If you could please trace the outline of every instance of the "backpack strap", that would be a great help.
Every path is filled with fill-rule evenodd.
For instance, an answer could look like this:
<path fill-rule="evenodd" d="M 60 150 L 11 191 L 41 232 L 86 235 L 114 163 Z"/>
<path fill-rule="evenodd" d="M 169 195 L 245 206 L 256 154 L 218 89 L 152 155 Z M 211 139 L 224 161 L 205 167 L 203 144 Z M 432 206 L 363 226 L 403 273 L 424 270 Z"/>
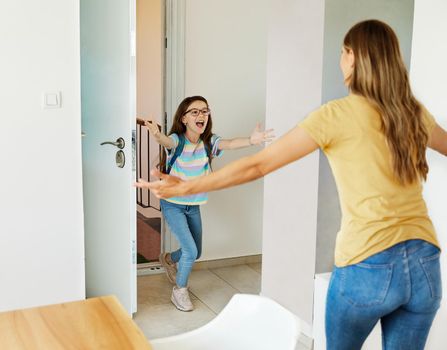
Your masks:
<path fill-rule="evenodd" d="M 211 163 L 212 156 L 212 152 L 211 147 L 209 147 L 204 141 L 204 145 L 208 159 L 208 163 L 211 170 L 212 170 Z"/>
<path fill-rule="evenodd" d="M 179 140 L 178 143 L 178 144 L 172 157 L 167 165 L 166 172 L 166 174 L 169 174 L 176 160 L 181 154 L 183 151 L 185 143 L 185 136 L 182 134 L 178 135 Z"/>

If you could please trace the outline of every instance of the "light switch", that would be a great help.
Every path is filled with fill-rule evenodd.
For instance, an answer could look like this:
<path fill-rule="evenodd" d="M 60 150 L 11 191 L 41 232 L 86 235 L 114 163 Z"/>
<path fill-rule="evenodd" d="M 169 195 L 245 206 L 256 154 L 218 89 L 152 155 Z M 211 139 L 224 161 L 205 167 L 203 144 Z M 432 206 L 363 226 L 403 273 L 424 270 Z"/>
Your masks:
<path fill-rule="evenodd" d="M 61 108 L 61 95 L 60 91 L 58 92 L 44 92 L 43 95 L 43 108 L 46 109 L 57 108 Z"/>

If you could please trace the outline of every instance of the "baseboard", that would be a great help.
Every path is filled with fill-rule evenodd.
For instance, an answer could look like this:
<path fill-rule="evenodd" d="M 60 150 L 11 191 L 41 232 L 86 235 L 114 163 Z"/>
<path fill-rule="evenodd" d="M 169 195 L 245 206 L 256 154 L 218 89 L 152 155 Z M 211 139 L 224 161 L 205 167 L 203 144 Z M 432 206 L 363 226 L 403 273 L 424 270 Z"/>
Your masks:
<path fill-rule="evenodd" d="M 238 257 L 218 259 L 202 261 L 199 261 L 194 264 L 193 270 L 199 270 L 226 267 L 239 265 L 250 264 L 262 263 L 262 256 L 261 254 L 255 255 Z M 164 270 L 161 266 L 159 262 L 151 262 L 153 263 L 137 264 L 137 276 L 157 274 L 164 273 Z"/>
<path fill-rule="evenodd" d="M 303 333 L 302 332 L 298 340 L 299 342 L 300 343 L 304 345 L 307 349 L 313 349 L 313 340 L 312 338 L 308 336 Z"/>
<path fill-rule="evenodd" d="M 261 263 L 262 261 L 262 255 L 256 255 L 237 257 L 220 259 L 201 261 L 196 262 L 194 265 L 193 270 L 211 269 L 216 268 L 226 267 L 238 265 L 250 264 Z"/>
<path fill-rule="evenodd" d="M 156 274 L 160 274 L 164 273 L 164 269 L 161 266 L 159 262 L 153 262 L 151 263 L 142 263 L 137 265 L 137 276 L 151 275 Z"/>

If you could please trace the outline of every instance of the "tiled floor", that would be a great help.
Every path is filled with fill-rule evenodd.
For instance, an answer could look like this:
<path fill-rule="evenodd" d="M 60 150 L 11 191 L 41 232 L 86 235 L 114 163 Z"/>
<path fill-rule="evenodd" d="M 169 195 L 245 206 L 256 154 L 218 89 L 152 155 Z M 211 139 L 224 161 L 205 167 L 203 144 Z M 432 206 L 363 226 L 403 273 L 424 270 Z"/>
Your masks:
<path fill-rule="evenodd" d="M 172 286 L 164 274 L 138 276 L 138 311 L 134 317 L 135 321 L 149 339 L 153 339 L 182 333 L 199 327 L 207 323 L 215 317 L 224 307 L 235 293 L 246 293 L 259 294 L 261 286 L 261 264 L 250 264 L 193 271 L 189 281 L 191 298 L 195 308 L 193 312 L 182 312 L 177 310 L 170 301 Z M 296 350 L 309 350 L 304 344 L 299 343 Z M 303 342 L 307 343 L 308 339 L 303 337 Z"/>

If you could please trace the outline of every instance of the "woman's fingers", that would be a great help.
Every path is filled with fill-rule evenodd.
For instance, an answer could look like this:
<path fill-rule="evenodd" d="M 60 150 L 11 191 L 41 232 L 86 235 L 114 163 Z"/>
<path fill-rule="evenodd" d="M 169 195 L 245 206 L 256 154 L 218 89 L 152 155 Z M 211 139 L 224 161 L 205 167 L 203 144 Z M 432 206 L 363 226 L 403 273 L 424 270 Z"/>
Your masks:
<path fill-rule="evenodd" d="M 134 187 L 144 189 L 149 189 L 155 196 L 159 198 L 164 198 L 161 196 L 160 189 L 161 184 L 162 186 L 162 181 L 148 182 L 140 178 L 137 182 L 134 183 Z"/>
<path fill-rule="evenodd" d="M 141 178 L 139 178 L 138 181 L 134 182 L 134 187 L 141 188 L 150 188 L 151 184 L 152 183 L 148 182 Z"/>
<path fill-rule="evenodd" d="M 161 173 L 158 169 L 153 169 L 150 174 L 155 177 L 160 178 L 160 180 L 149 182 L 141 178 L 136 182 L 134 184 L 135 187 L 140 188 L 149 189 L 156 197 L 161 198 L 167 198 L 175 196 L 178 194 L 179 186 L 184 182 L 182 180 L 176 177 Z"/>
<path fill-rule="evenodd" d="M 164 175 L 167 175 L 165 174 L 164 174 L 158 170 L 159 169 L 152 169 L 151 171 L 151 175 L 155 177 L 162 178 L 163 178 Z"/>

